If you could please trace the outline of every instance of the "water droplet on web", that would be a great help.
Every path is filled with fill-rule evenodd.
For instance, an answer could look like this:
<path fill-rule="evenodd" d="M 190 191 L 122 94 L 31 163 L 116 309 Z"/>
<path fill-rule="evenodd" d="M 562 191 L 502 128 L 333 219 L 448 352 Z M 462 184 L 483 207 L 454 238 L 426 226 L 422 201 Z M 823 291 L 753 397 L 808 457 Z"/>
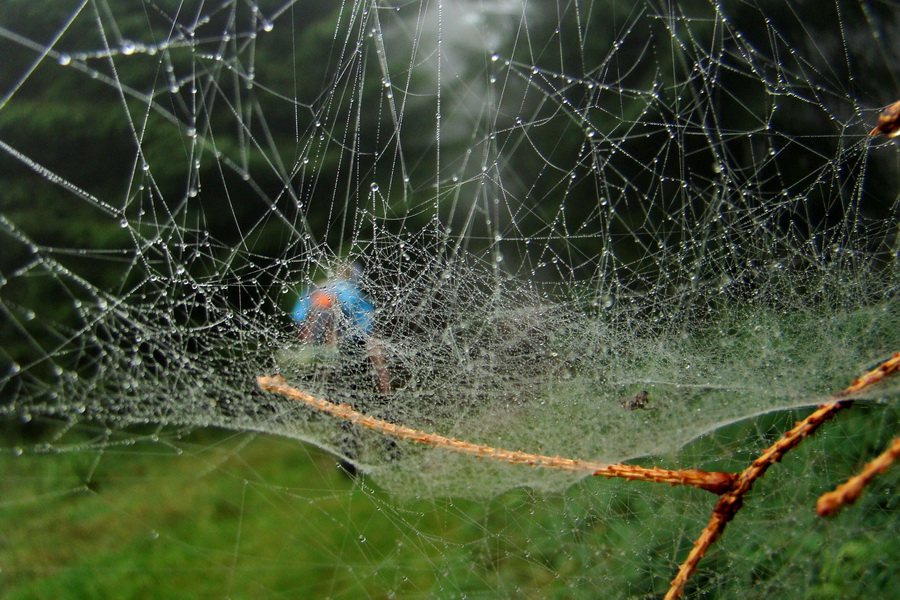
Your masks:
<path fill-rule="evenodd" d="M 60 54 L 57 60 L 59 65 L 63 66 L 67 66 L 71 64 L 71 56 L 67 54 Z"/>
<path fill-rule="evenodd" d="M 378 184 L 373 182 L 370 186 L 370 189 L 372 193 L 375 193 L 379 191 L 379 186 Z"/>
<path fill-rule="evenodd" d="M 263 31 L 267 32 L 271 32 L 274 28 L 274 24 L 270 21 L 266 21 L 263 25 Z"/>
<path fill-rule="evenodd" d="M 122 42 L 121 51 L 123 55 L 132 55 L 136 50 L 136 45 L 132 42 L 127 40 Z"/>
<path fill-rule="evenodd" d="M 491 55 L 491 61 L 494 62 L 498 61 L 500 59 L 500 55 L 496 53 L 495 53 Z"/>

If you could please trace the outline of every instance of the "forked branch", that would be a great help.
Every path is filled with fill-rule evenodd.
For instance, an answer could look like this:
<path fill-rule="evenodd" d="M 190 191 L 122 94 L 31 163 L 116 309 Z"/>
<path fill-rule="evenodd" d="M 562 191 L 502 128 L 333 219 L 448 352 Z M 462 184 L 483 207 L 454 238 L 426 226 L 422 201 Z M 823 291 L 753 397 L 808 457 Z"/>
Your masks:
<path fill-rule="evenodd" d="M 686 582 L 709 547 L 713 543 L 721 536 L 727 524 L 742 506 L 744 497 L 749 491 L 755 481 L 764 475 L 767 469 L 773 464 L 781 460 L 783 456 L 842 409 L 850 406 L 854 395 L 874 385 L 890 375 L 900 370 L 900 353 L 895 353 L 891 358 L 852 382 L 850 386 L 833 396 L 833 401 L 822 405 L 813 413 L 798 423 L 777 442 L 767 449 L 740 474 L 734 487 L 721 494 L 713 510 L 710 520 L 696 541 L 688 557 L 681 566 L 665 597 L 666 600 L 678 598 L 682 595 Z"/>
<path fill-rule="evenodd" d="M 258 378 L 257 383 L 261 389 L 278 393 L 332 416 L 394 437 L 432 446 L 446 451 L 505 462 L 599 476 L 668 483 L 672 485 L 686 485 L 708 490 L 719 496 L 709 521 L 673 580 L 665 599 L 675 599 L 682 595 L 685 584 L 708 549 L 722 534 L 728 523 L 743 505 L 743 500 L 755 481 L 764 475 L 767 469 L 841 410 L 852 404 L 854 396 L 900 370 L 900 352 L 853 382 L 789 431 L 777 442 L 767 449 L 740 474 L 709 472 L 693 469 L 676 471 L 620 464 L 610 465 L 575 459 L 539 455 L 470 443 L 402 426 L 359 413 L 346 404 L 335 404 L 291 387 L 279 376 Z M 825 504 L 827 510 L 853 501 L 868 481 L 900 455 L 900 438 L 884 454 L 868 465 L 863 472 L 821 499 L 818 504 Z"/>
<path fill-rule="evenodd" d="M 476 444 L 421 431 L 392 423 L 359 413 L 346 404 L 335 404 L 289 386 L 281 376 L 262 376 L 256 380 L 261 389 L 278 393 L 332 416 L 396 438 L 424 444 L 450 452 L 503 462 L 612 478 L 658 482 L 696 487 L 720 494 L 734 485 L 735 474 L 692 469 L 684 470 L 669 470 L 619 464 L 611 465 L 576 459 L 546 456 Z"/>

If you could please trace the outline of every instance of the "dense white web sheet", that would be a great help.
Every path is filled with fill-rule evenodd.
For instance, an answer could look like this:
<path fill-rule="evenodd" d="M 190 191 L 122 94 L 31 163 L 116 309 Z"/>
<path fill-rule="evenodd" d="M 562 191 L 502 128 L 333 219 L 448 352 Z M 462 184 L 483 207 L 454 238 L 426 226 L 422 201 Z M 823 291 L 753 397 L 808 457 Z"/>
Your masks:
<path fill-rule="evenodd" d="M 1 220 L 2 412 L 23 422 L 40 415 L 122 429 L 134 424 L 216 427 L 300 439 L 352 461 L 391 494 L 487 498 L 519 486 L 561 491 L 575 483 L 572 477 L 491 464 L 385 441 L 255 389 L 257 375 L 279 373 L 301 389 L 405 425 L 494 446 L 609 462 L 670 453 L 703 434 L 749 417 L 818 403 L 900 346 L 897 299 L 899 162 L 896 142 L 867 136 L 881 107 L 898 99 L 898 11 L 892 2 L 555 2 L 183 2 L 11 2 L 0 16 L 0 162 L 4 188 Z M 389 395 L 372 388 L 371 373 L 351 376 L 341 363 L 311 375 L 297 358 L 301 343 L 288 314 L 297 296 L 349 259 L 362 266 L 361 287 L 376 305 L 375 330 L 393 381 Z M 650 410 L 622 408 L 646 391 Z"/>

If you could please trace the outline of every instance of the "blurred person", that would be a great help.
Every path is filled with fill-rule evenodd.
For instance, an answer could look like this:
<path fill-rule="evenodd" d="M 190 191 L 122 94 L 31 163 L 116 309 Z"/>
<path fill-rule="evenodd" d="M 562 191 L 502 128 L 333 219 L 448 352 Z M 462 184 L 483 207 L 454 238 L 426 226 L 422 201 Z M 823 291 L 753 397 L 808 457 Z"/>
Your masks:
<path fill-rule="evenodd" d="M 301 342 L 313 348 L 329 348 L 337 351 L 341 366 L 341 375 L 351 382 L 367 372 L 369 363 L 373 367 L 376 387 L 383 394 L 390 393 L 390 378 L 384 358 L 381 342 L 373 332 L 375 306 L 358 285 L 363 271 L 358 263 L 350 262 L 338 269 L 333 277 L 315 286 L 299 297 L 291 313 L 292 318 L 298 326 Z"/>

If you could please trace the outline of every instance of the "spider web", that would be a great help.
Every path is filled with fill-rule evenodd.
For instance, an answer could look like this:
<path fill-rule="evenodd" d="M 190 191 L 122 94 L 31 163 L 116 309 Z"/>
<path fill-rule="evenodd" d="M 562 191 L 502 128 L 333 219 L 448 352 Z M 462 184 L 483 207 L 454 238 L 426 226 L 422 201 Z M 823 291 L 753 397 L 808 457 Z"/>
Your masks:
<path fill-rule="evenodd" d="M 881 107 L 896 100 L 899 20 L 891 2 L 620 3 L 434 2 L 86 2 L 11 2 L 0 10 L 0 167 L 5 188 L 2 205 L 0 410 L 8 417 L 10 470 L 23 485 L 6 507 L 37 512 L 47 493 L 114 508 L 109 531 L 135 523 L 159 560 L 139 570 L 167 574 L 186 543 L 213 593 L 414 596 L 634 595 L 660 593 L 710 510 L 709 494 L 582 480 L 577 476 L 499 465 L 385 440 L 256 389 L 256 376 L 278 373 L 299 389 L 399 424 L 490 446 L 613 463 L 633 459 L 689 467 L 741 469 L 768 437 L 789 427 L 794 409 L 818 404 L 899 347 L 897 144 L 867 136 Z M 772 594 L 799 584 L 812 595 L 891 588 L 887 535 L 897 520 L 882 492 L 830 530 L 787 535 L 809 522 L 810 498 L 850 474 L 896 429 L 895 388 L 870 393 L 865 408 L 805 451 L 787 491 L 764 486 L 733 548 L 726 541 L 690 594 Z M 375 389 L 372 369 L 341 352 L 310 368 L 290 312 L 297 297 L 353 262 L 361 268 L 359 285 L 375 306 L 374 333 L 392 380 L 389 393 Z M 223 511 L 238 518 L 224 545 L 210 548 L 120 491 L 114 469 L 145 453 L 153 469 L 172 463 L 171 474 L 146 477 L 162 493 L 179 483 L 223 482 Z M 267 539 L 271 526 L 255 519 L 270 511 L 274 521 L 313 523 L 312 555 L 241 546 L 246 535 Z M 252 461 L 259 446 L 278 464 L 296 460 L 317 483 L 301 484 Z M 815 547 L 834 534 L 851 539 L 814 561 L 795 548 Z M 48 492 L 26 470 L 53 462 L 61 466 Z M 307 589 L 289 575 L 325 565 L 332 574 Z M 354 482 L 340 478 L 333 456 L 367 476 Z M 842 581 L 826 578 L 829 562 L 853 562 Z M 798 552 L 785 567 L 772 566 L 781 552 Z M 95 564 L 74 567 L 89 581 Z"/>

